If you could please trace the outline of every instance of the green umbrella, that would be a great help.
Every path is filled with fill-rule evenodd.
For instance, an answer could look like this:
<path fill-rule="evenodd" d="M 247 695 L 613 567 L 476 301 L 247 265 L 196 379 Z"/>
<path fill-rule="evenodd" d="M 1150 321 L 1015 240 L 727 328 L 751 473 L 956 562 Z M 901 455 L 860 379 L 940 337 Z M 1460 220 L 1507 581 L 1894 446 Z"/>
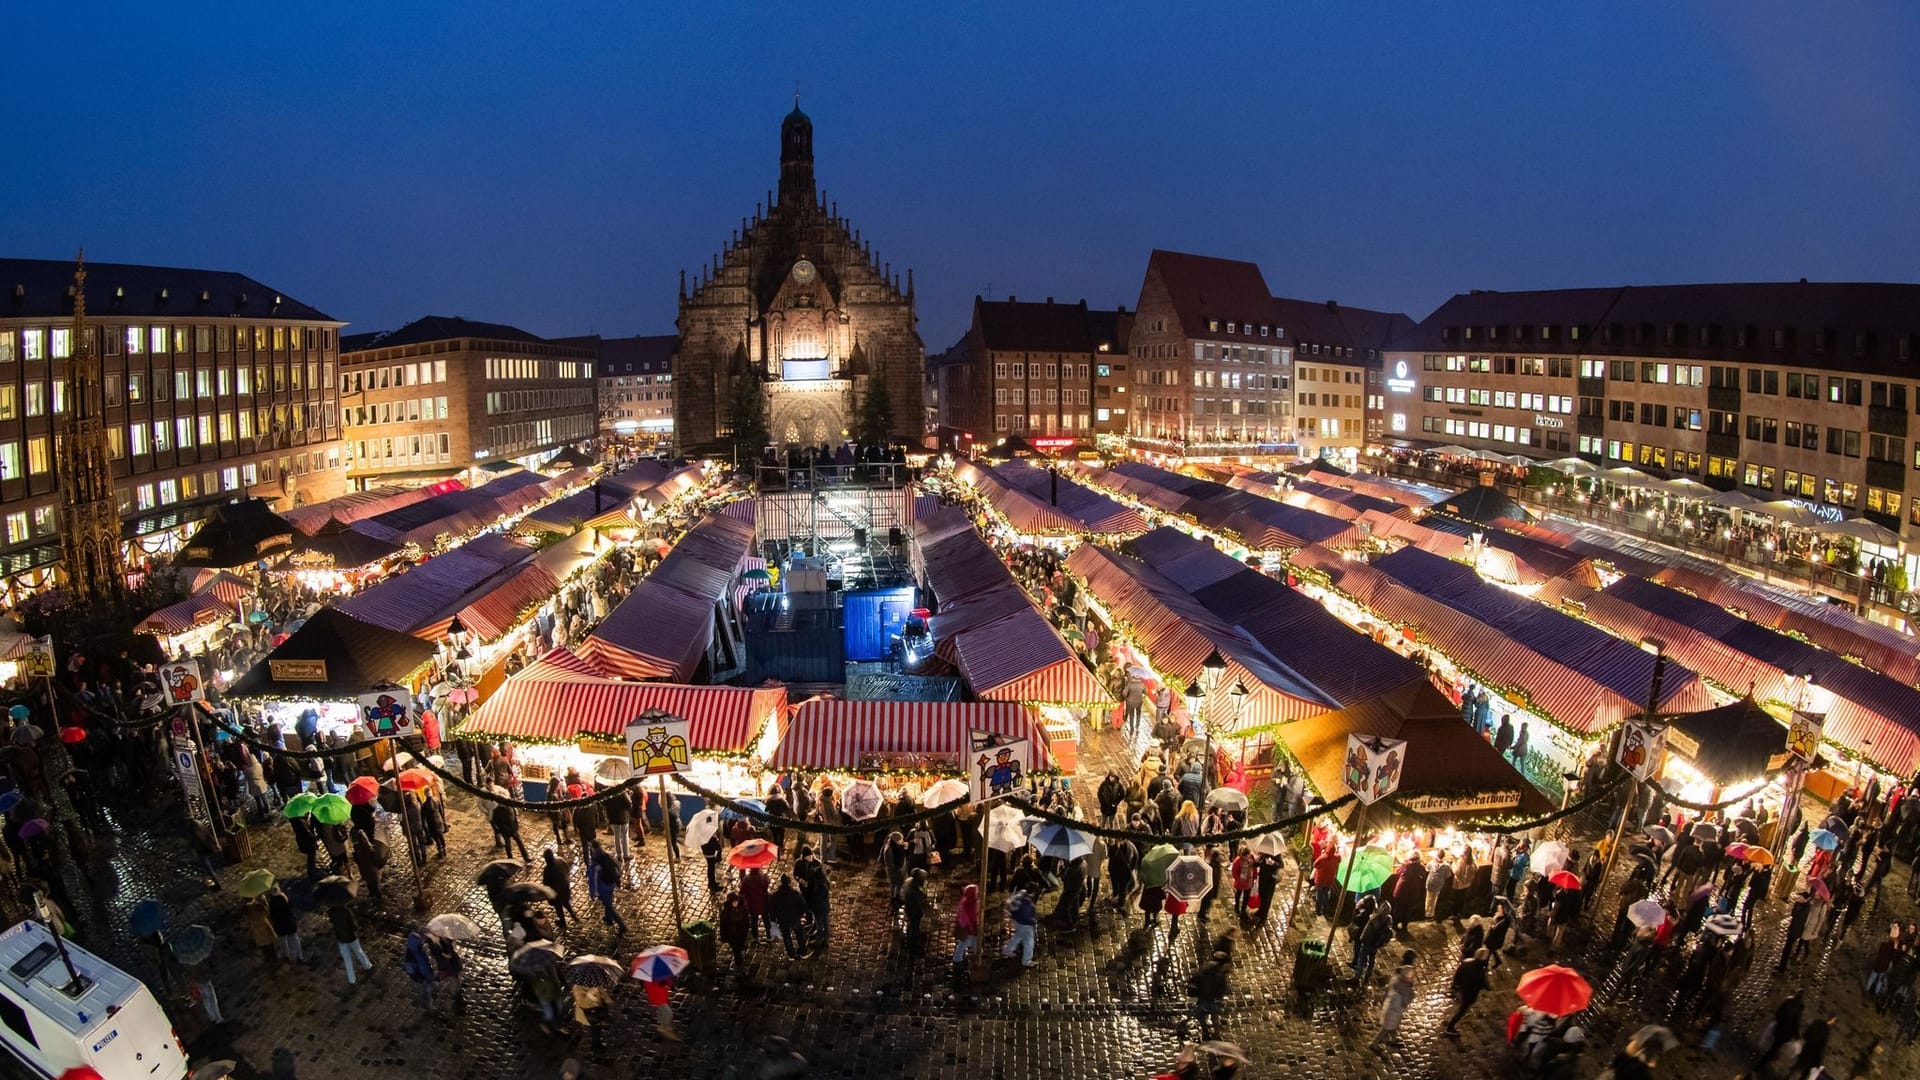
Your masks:
<path fill-rule="evenodd" d="M 283 816 L 288 819 L 292 819 L 311 814 L 319 801 L 319 797 L 307 792 L 300 792 L 288 800 L 283 807 Z"/>
<path fill-rule="evenodd" d="M 265 894 L 273 886 L 275 878 L 272 872 L 264 868 L 257 868 L 243 875 L 236 888 L 236 894 L 243 898 L 254 898 Z"/>
<path fill-rule="evenodd" d="M 766 570 L 757 568 L 748 570 L 743 574 L 743 578 L 747 580 L 762 581 L 768 581 L 771 577 L 770 573 Z"/>
<path fill-rule="evenodd" d="M 1163 887 L 1167 881 L 1167 870 L 1171 863 L 1179 856 L 1179 852 L 1173 845 L 1164 843 L 1151 848 L 1142 856 L 1138 869 L 1139 879 L 1145 887 Z"/>
<path fill-rule="evenodd" d="M 351 819 L 351 807 L 344 797 L 336 793 L 330 793 L 318 798 L 312 811 L 315 818 L 325 825 L 344 825 Z"/>
<path fill-rule="evenodd" d="M 1341 865 L 1338 878 L 1349 892 L 1363 893 L 1377 888 L 1391 876 L 1394 868 L 1394 857 L 1389 851 L 1375 847 L 1365 847 L 1359 849 Z"/>

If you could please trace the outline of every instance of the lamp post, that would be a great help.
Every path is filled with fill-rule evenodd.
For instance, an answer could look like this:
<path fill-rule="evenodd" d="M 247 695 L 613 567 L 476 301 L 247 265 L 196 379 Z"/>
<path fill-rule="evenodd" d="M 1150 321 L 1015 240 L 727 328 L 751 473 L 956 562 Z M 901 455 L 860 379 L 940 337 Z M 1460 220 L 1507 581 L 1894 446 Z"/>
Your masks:
<path fill-rule="evenodd" d="M 1204 732 L 1204 724 L 1199 718 L 1204 707 L 1206 694 L 1200 678 L 1196 678 L 1184 691 L 1190 723 L 1201 725 Z M 1202 787 L 1207 786 L 1205 763 L 1203 762 Z"/>
<path fill-rule="evenodd" d="M 1246 702 L 1250 692 L 1243 680 L 1237 680 L 1227 692 L 1233 704 L 1232 715 L 1235 728 L 1239 728 Z M 1239 768 L 1244 772 L 1245 766 L 1245 741 L 1244 736 L 1241 740 L 1241 760 Z M 1207 733 L 1207 748 L 1208 762 L 1212 763 L 1211 744 L 1211 728 Z"/>
<path fill-rule="evenodd" d="M 1197 681 L 1198 685 L 1206 692 L 1214 692 L 1227 667 L 1227 662 L 1216 647 L 1204 660 Z M 1202 734 L 1206 741 L 1206 759 L 1203 772 L 1203 781 L 1210 790 L 1214 782 L 1214 765 L 1211 755 L 1211 724 L 1204 721 L 1200 715 L 1205 706 L 1203 700 L 1198 709 L 1192 710 L 1195 720 L 1204 724 Z"/>

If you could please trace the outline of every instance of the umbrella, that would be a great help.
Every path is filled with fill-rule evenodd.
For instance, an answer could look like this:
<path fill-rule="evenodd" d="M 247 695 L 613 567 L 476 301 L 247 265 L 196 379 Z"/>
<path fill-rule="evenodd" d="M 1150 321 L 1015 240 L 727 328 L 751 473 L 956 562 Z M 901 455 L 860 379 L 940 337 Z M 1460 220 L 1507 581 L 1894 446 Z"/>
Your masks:
<path fill-rule="evenodd" d="M 1539 845 L 1534 849 L 1529 865 L 1531 870 L 1551 878 L 1554 871 L 1562 869 L 1567 865 L 1571 854 L 1568 845 L 1561 841 L 1549 841 Z"/>
<path fill-rule="evenodd" d="M 88 734 L 85 728 L 77 726 L 69 726 L 60 730 L 59 735 L 60 741 L 68 745 L 83 743 L 87 740 Z"/>
<path fill-rule="evenodd" d="M 642 950 L 631 963 L 631 977 L 646 981 L 672 980 L 689 965 L 689 954 L 683 949 L 675 946 L 659 945 Z"/>
<path fill-rule="evenodd" d="M 594 772 L 595 779 L 612 783 L 618 783 L 632 777 L 633 773 L 631 764 L 623 758 L 606 758 L 595 765 Z"/>
<path fill-rule="evenodd" d="M 568 980 L 573 984 L 591 987 L 610 988 L 617 986 L 625 970 L 618 962 L 607 957 L 593 954 L 587 954 L 570 959 L 567 965 Z"/>
<path fill-rule="evenodd" d="M 1042 857 L 1052 857 L 1070 861 L 1092 853 L 1092 846 L 1088 836 L 1067 826 L 1049 822 L 1041 822 L 1028 833 L 1028 841 Z"/>
<path fill-rule="evenodd" d="M 245 873 L 236 887 L 236 892 L 240 897 L 249 899 L 263 895 L 272 888 L 275 878 L 272 872 L 264 868 L 258 868 Z"/>
<path fill-rule="evenodd" d="M 982 822 L 981 828 L 989 849 L 1009 853 L 1026 846 L 1028 839 L 1022 823 L 1025 817 L 1017 808 L 1007 805 L 997 805 L 992 807 Z"/>
<path fill-rule="evenodd" d="M 282 810 L 283 817 L 291 819 L 308 815 L 312 813 L 315 805 L 319 802 L 319 797 L 307 792 L 301 792 L 288 799 Z"/>
<path fill-rule="evenodd" d="M 970 791 L 965 781 L 952 778 L 947 778 L 934 783 L 921 795 L 920 804 L 924 807 L 933 808 L 968 797 Z"/>
<path fill-rule="evenodd" d="M 1757 843 L 1760 838 L 1760 831 L 1758 825 L 1749 818 L 1736 818 L 1731 824 L 1733 832 L 1748 843 Z"/>
<path fill-rule="evenodd" d="M 193 923 L 172 936 L 171 941 L 176 958 L 181 964 L 190 965 L 201 963 L 210 957 L 214 943 L 213 934 L 208 926 Z"/>
<path fill-rule="evenodd" d="M 1627 1049 L 1631 1054 L 1649 1050 L 1656 1054 L 1668 1052 L 1678 1047 L 1679 1041 L 1672 1031 L 1661 1025 L 1647 1025 L 1636 1031 L 1627 1044 Z"/>
<path fill-rule="evenodd" d="M 556 898 L 557 894 L 553 889 L 539 882 L 527 881 L 517 881 L 504 886 L 501 892 L 503 899 L 509 904 L 523 904 L 541 901 L 550 901 Z"/>
<path fill-rule="evenodd" d="M 1724 937 L 1736 937 L 1743 931 L 1743 926 L 1740 920 L 1732 915 L 1723 913 L 1712 916 L 1706 919 L 1703 924 L 1704 929 L 1711 934 Z"/>
<path fill-rule="evenodd" d="M 416 766 L 402 771 L 397 778 L 397 785 L 401 790 L 410 792 L 425 790 L 434 785 L 435 777 L 424 768 Z"/>
<path fill-rule="evenodd" d="M 451 704 L 472 704 L 478 701 L 478 692 L 476 687 L 458 687 L 453 689 L 447 694 L 446 699 Z"/>
<path fill-rule="evenodd" d="M 158 933 L 163 928 L 165 920 L 165 911 L 159 900 L 148 898 L 140 901 L 135 905 L 130 915 L 130 926 L 137 937 L 148 937 Z"/>
<path fill-rule="evenodd" d="M 727 858 L 728 865 L 743 869 L 766 868 L 777 861 L 779 854 L 779 846 L 760 838 L 750 838 L 733 847 Z"/>
<path fill-rule="evenodd" d="M 1578 1012 L 1585 1008 L 1591 999 L 1593 987 L 1576 970 L 1560 965 L 1551 965 L 1526 972 L 1520 978 L 1514 990 L 1522 1002 L 1533 1009 L 1558 1017 Z"/>
<path fill-rule="evenodd" d="M 1691 825 L 1690 832 L 1695 838 L 1703 840 L 1718 841 L 1720 834 L 1719 826 L 1711 822 L 1699 821 Z"/>
<path fill-rule="evenodd" d="M 248 614 L 247 621 L 252 624 L 263 624 L 270 621 L 271 617 L 269 613 L 263 610 L 256 609 Z"/>
<path fill-rule="evenodd" d="M 1776 861 L 1775 857 L 1767 848 L 1749 847 L 1743 857 L 1750 865 L 1759 866 L 1773 866 Z"/>
<path fill-rule="evenodd" d="M 19 835 L 24 838 L 30 839 L 41 835 L 46 832 L 49 827 L 49 822 L 44 818 L 37 817 L 27 821 L 19 827 Z"/>
<path fill-rule="evenodd" d="M 550 971 L 558 965 L 564 954 L 562 946 L 549 941 L 533 941 L 522 946 L 512 953 L 509 963 L 509 969 L 513 974 L 529 976 L 537 975 Z"/>
<path fill-rule="evenodd" d="M 343 876 L 334 875 L 322 878 L 315 884 L 312 895 L 315 903 L 320 906 L 328 907 L 347 904 L 351 902 L 357 897 L 358 883 Z"/>
<path fill-rule="evenodd" d="M 1243 1049 L 1236 1044 L 1221 1040 L 1210 1040 L 1200 1044 L 1198 1049 L 1220 1058 L 1229 1059 L 1243 1063 L 1247 1063 L 1249 1059 Z"/>
<path fill-rule="evenodd" d="M 1181 855 L 1173 860 L 1166 869 L 1166 895 L 1188 902 L 1197 902 L 1213 889 L 1213 869 L 1198 855 Z"/>
<path fill-rule="evenodd" d="M 456 913 L 447 913 L 435 916 L 427 922 L 427 931 L 439 937 L 456 941 L 469 941 L 478 940 L 481 936 L 480 928 L 469 917 Z"/>
<path fill-rule="evenodd" d="M 852 819 L 858 821 L 869 820 L 877 816 L 885 800 L 879 788 L 872 780 L 856 779 L 850 783 L 840 796 L 841 808 Z"/>
<path fill-rule="evenodd" d="M 14 728 L 12 734 L 12 742 L 16 745 L 30 745 L 39 740 L 44 734 L 43 730 L 34 724 L 23 724 Z"/>
<path fill-rule="evenodd" d="M 1688 905 L 1699 903 L 1712 895 L 1714 888 L 1710 882 L 1697 887 L 1688 895 Z"/>
<path fill-rule="evenodd" d="M 1844 843 L 1850 835 L 1850 827 L 1844 819 L 1837 815 L 1830 815 L 1823 822 L 1821 827 L 1833 833 Z"/>
<path fill-rule="evenodd" d="M 1579 890 L 1583 888 L 1583 883 L 1579 876 L 1563 868 L 1552 873 L 1548 878 L 1550 884 L 1564 889 Z"/>
<path fill-rule="evenodd" d="M 1668 919 L 1668 912 L 1657 900 L 1646 898 L 1635 902 L 1628 907 L 1627 918 L 1636 928 L 1647 929 L 1658 927 Z"/>
<path fill-rule="evenodd" d="M 1644 833 L 1648 838 L 1656 841 L 1664 845 L 1671 845 L 1675 839 L 1674 834 L 1664 826 L 1655 825 L 1647 828 Z"/>
<path fill-rule="evenodd" d="M 685 834 L 685 846 L 696 848 L 703 845 L 719 832 L 722 819 L 722 812 L 708 807 L 696 813 L 687 824 Z"/>
<path fill-rule="evenodd" d="M 23 801 L 24 796 L 17 790 L 0 791 L 0 814 L 11 812 L 16 807 Z"/>
<path fill-rule="evenodd" d="M 1809 834 L 1809 840 L 1813 846 L 1821 850 L 1831 851 L 1836 850 L 1842 845 L 1839 837 L 1829 830 L 1824 828 L 1812 830 Z"/>
<path fill-rule="evenodd" d="M 719 811 L 721 821 L 726 822 L 741 820 L 747 820 L 747 816 L 729 806 L 723 806 Z M 756 798 L 739 798 L 731 801 L 738 804 L 764 813 L 765 809 L 764 801 Z"/>
<path fill-rule="evenodd" d="M 351 817 L 351 807 L 345 798 L 335 793 L 329 793 L 320 797 L 312 808 L 312 815 L 324 825 L 339 825 L 347 823 Z"/>
<path fill-rule="evenodd" d="M 104 1080 L 102 1074 L 90 1066 L 81 1065 L 72 1067 L 63 1071 L 57 1080 Z"/>
<path fill-rule="evenodd" d="M 1389 851 L 1375 847 L 1364 847 L 1355 851 L 1341 864 L 1336 878 L 1350 892 L 1363 893 L 1376 889 L 1390 877 L 1395 865 L 1394 857 Z"/>
<path fill-rule="evenodd" d="M 348 803 L 355 805 L 374 803 L 379 797 L 379 783 L 374 777 L 363 776 L 355 779 L 348 785 L 345 797 Z"/>
<path fill-rule="evenodd" d="M 771 580 L 771 575 L 767 570 L 755 568 L 747 571 L 742 575 L 744 579 L 756 581 L 767 581 Z"/>
<path fill-rule="evenodd" d="M 1179 852 L 1173 845 L 1162 843 L 1148 850 L 1141 858 L 1138 870 L 1140 882 L 1148 887 L 1164 887 L 1167 883 L 1168 868 L 1179 856 Z"/>
<path fill-rule="evenodd" d="M 1812 892 L 1817 899 L 1828 902 L 1832 900 L 1831 891 L 1824 878 L 1811 878 L 1809 885 Z"/>
<path fill-rule="evenodd" d="M 225 1059 L 206 1063 L 194 1069 L 186 1080 L 229 1080 L 237 1066 L 237 1061 L 230 1059 Z"/>
<path fill-rule="evenodd" d="M 1230 810 L 1245 811 L 1249 804 L 1248 796 L 1243 792 L 1231 787 L 1220 787 L 1212 790 L 1206 797 L 1206 805 L 1224 807 Z"/>
<path fill-rule="evenodd" d="M 1727 845 L 1724 854 L 1728 857 L 1734 859 L 1744 859 L 1748 852 L 1752 850 L 1752 846 L 1745 842 L 1736 841 Z"/>
<path fill-rule="evenodd" d="M 497 859 L 484 864 L 477 876 L 477 883 L 485 887 L 505 884 L 519 875 L 526 868 L 521 861 L 510 859 Z"/>
<path fill-rule="evenodd" d="M 1256 855 L 1263 855 L 1282 856 L 1286 848 L 1286 842 L 1283 836 L 1277 832 L 1271 832 L 1258 835 L 1248 842 L 1248 850 Z"/>
<path fill-rule="evenodd" d="M 18 721 L 22 721 L 31 717 L 31 710 L 23 704 L 17 704 L 10 707 L 8 714 L 11 719 Z"/>

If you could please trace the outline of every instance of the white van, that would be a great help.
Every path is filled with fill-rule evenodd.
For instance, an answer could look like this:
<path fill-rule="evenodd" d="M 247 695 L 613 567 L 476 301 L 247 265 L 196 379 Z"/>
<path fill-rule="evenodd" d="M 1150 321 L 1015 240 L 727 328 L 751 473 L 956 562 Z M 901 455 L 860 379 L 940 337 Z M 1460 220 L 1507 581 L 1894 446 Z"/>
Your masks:
<path fill-rule="evenodd" d="M 159 1003 L 144 983 L 67 940 L 63 947 L 79 980 L 74 980 L 50 929 L 31 919 L 0 932 L 0 1047 L 24 1065 L 31 1075 L 52 1078 L 75 1066 L 89 1065 L 108 1080 L 182 1080 L 188 1073 L 187 1054 Z"/>

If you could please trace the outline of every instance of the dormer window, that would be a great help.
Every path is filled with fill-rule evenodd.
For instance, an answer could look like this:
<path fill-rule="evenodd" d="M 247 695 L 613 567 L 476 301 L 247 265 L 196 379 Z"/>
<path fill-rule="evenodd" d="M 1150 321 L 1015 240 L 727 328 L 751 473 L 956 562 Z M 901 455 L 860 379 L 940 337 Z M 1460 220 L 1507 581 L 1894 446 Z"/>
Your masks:
<path fill-rule="evenodd" d="M 1211 332 L 1218 332 L 1220 328 L 1219 320 L 1209 320 L 1207 324 L 1208 330 Z"/>
<path fill-rule="evenodd" d="M 1237 332 L 1237 324 L 1230 320 L 1226 325 L 1226 332 L 1230 334 Z"/>

